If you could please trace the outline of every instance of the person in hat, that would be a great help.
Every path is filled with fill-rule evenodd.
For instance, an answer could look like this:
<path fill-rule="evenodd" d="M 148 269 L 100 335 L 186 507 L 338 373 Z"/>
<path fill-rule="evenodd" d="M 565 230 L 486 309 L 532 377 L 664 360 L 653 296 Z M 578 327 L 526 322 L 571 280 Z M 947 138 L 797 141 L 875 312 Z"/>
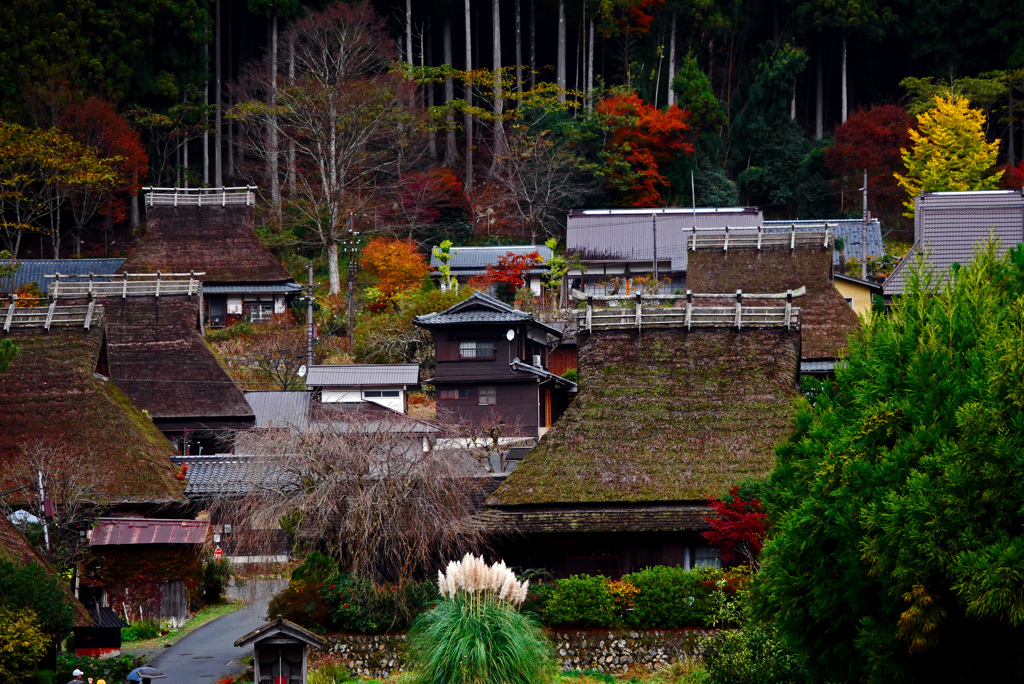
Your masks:
<path fill-rule="evenodd" d="M 73 679 L 68 682 L 68 684 L 82 684 L 83 682 L 84 672 L 79 669 L 75 669 L 72 673 Z"/>

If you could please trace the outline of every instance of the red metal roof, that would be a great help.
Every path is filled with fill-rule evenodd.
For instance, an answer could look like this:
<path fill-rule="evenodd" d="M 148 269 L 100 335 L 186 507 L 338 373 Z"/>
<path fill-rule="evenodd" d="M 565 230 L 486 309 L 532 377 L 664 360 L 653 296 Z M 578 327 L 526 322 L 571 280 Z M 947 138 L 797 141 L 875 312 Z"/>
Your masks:
<path fill-rule="evenodd" d="M 99 518 L 90 538 L 90 545 L 167 544 L 203 544 L 209 533 L 210 524 L 209 520 L 177 520 L 130 518 Z"/>

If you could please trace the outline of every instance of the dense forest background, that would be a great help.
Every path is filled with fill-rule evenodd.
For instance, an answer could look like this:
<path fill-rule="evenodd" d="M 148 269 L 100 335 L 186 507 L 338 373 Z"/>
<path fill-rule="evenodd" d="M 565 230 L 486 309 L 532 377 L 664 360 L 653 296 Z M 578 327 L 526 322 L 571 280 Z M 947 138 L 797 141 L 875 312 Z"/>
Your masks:
<path fill-rule="evenodd" d="M 1024 84 L 1024 21 L 1015 2 L 736 0 L 377 0 L 368 8 L 291 0 L 12 0 L 0 8 L 0 110 L 10 142 L 55 127 L 121 165 L 92 175 L 107 178 L 104 199 L 87 212 L 70 193 L 51 192 L 44 209 L 23 220 L 4 219 L 6 245 L 24 256 L 115 253 L 128 248 L 139 222 L 137 187 L 258 184 L 265 204 L 264 237 L 284 250 L 338 257 L 339 235 L 350 228 L 414 239 L 426 247 L 446 239 L 535 241 L 563 232 L 565 211 L 580 206 L 757 205 L 771 218 L 830 218 L 861 215 L 862 168 L 869 168 L 869 208 L 889 233 L 905 237 L 909 224 L 892 173 L 904 170 L 898 153 L 915 118 L 937 94 L 953 92 L 984 112 L 986 138 L 999 141 L 999 164 L 1011 169 L 1024 154 L 1017 113 Z M 309 89 L 317 76 L 301 58 L 316 49 L 316 29 L 354 25 L 370 49 L 356 68 L 325 73 L 346 96 L 340 107 L 377 107 L 374 122 L 333 119 L 332 127 L 366 133 L 350 150 L 333 185 L 313 179 L 318 161 L 305 145 L 318 135 L 296 116 L 328 101 Z M 1021 174 L 1006 173 L 1002 185 L 1017 183 Z M 19 240 L 34 229 L 41 238 Z"/>

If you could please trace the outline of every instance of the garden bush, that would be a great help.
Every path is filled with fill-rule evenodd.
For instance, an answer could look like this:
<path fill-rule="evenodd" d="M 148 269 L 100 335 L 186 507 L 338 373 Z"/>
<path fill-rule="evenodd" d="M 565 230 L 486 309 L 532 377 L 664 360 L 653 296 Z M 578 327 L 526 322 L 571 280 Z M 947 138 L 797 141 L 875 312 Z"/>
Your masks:
<path fill-rule="evenodd" d="M 616 626 L 618 621 L 608 580 L 601 576 L 575 575 L 567 579 L 561 579 L 556 582 L 548 597 L 542 616 L 545 625 L 563 627 L 603 628 Z"/>
<path fill-rule="evenodd" d="M 203 565 L 203 583 L 204 601 L 208 604 L 222 603 L 226 589 L 233 573 L 233 565 L 225 559 L 209 559 Z"/>
<path fill-rule="evenodd" d="M 302 564 L 292 571 L 291 579 L 312 582 L 322 582 L 338 573 L 338 564 L 336 560 L 318 551 L 312 551 L 305 558 Z"/>
<path fill-rule="evenodd" d="M 71 681 L 73 669 L 81 669 L 85 674 L 86 681 L 90 677 L 95 680 L 104 679 L 110 684 L 126 681 L 129 672 L 139 666 L 136 657 L 129 655 L 122 655 L 117 657 L 98 659 L 100 658 L 80 657 L 71 654 L 62 654 L 57 656 L 57 683 Z"/>
<path fill-rule="evenodd" d="M 35 613 L 29 610 L 16 610 L 0 606 L 0 682 L 18 682 L 26 679 L 35 672 L 37 666 L 45 654 L 49 640 L 41 629 L 40 622 Z"/>
<path fill-rule="evenodd" d="M 126 642 L 144 640 L 156 638 L 160 633 L 160 629 L 158 623 L 152 620 L 148 620 L 139 622 L 133 623 L 128 627 L 121 628 L 122 641 Z"/>
<path fill-rule="evenodd" d="M 268 618 L 273 619 L 282 618 L 300 625 L 312 631 L 322 634 L 326 632 L 330 616 L 330 607 L 322 600 L 320 583 L 293 580 L 283 591 L 272 599 L 268 607 Z"/>
<path fill-rule="evenodd" d="M 710 626 L 714 623 L 718 610 L 725 600 L 723 572 L 713 568 L 701 568 L 691 571 L 676 567 L 656 566 L 626 575 L 622 579 L 635 586 L 638 591 L 634 600 L 634 607 L 627 617 L 627 623 L 631 626 L 641 628 L 676 628 L 690 626 Z"/>
<path fill-rule="evenodd" d="M 340 573 L 323 585 L 321 593 L 330 610 L 330 628 L 335 630 L 373 634 L 395 631 L 403 631 L 409 628 L 416 616 L 435 605 L 438 599 L 437 591 L 432 582 L 416 582 L 403 585 L 376 585 L 363 578 Z"/>
<path fill-rule="evenodd" d="M 60 640 L 70 633 L 74 625 L 73 611 L 66 589 L 61 586 L 61 580 L 48 574 L 41 564 L 35 563 L 27 563 L 23 565 L 0 559 L 0 605 L 14 611 L 29 610 L 39 619 L 39 627 L 46 634 Z"/>

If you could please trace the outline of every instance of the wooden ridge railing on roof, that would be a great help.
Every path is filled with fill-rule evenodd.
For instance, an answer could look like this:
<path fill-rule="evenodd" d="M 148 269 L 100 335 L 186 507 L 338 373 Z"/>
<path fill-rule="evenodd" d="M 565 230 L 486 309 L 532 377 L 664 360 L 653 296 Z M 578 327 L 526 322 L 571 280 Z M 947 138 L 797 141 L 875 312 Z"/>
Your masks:
<path fill-rule="evenodd" d="M 824 223 L 824 230 L 798 231 L 793 223 L 790 232 L 765 232 L 762 227 L 720 228 L 691 228 L 686 239 L 686 247 L 688 251 L 719 249 L 726 251 L 730 249 L 760 249 L 768 247 L 786 247 L 793 249 L 800 247 L 820 247 L 824 249 L 834 242 L 832 228 L 838 224 Z"/>
<path fill-rule="evenodd" d="M 255 205 L 255 193 L 258 186 L 239 186 L 237 187 L 209 188 L 172 188 L 144 187 L 146 206 L 200 206 Z"/>
<path fill-rule="evenodd" d="M 5 333 L 15 328 L 41 327 L 47 331 L 53 326 L 82 326 L 86 330 L 101 320 L 104 308 L 97 304 L 95 298 L 90 298 L 89 303 L 85 305 L 57 306 L 56 300 L 51 300 L 48 306 L 17 306 L 18 296 L 12 295 L 10 303 L 2 314 L 3 328 Z"/>
<path fill-rule="evenodd" d="M 577 314 L 578 330 L 585 331 L 653 327 L 661 328 L 674 327 L 690 329 L 694 327 L 730 327 L 735 329 L 780 327 L 788 329 L 799 329 L 801 320 L 801 309 L 793 305 L 793 299 L 807 294 L 804 286 L 796 290 L 788 290 L 784 293 L 757 294 L 745 293 L 738 289 L 735 293 L 694 293 L 688 289 L 684 295 L 654 295 L 638 294 L 628 297 L 613 295 L 587 295 L 578 291 L 571 292 L 574 299 L 587 302 L 586 308 Z M 633 300 L 634 308 L 594 308 L 594 301 L 621 302 Z M 694 300 L 734 299 L 732 306 L 694 306 Z M 755 300 L 785 300 L 783 305 L 771 306 L 743 304 L 744 298 Z M 669 301 L 675 301 L 685 299 L 685 307 L 664 305 Z"/>
<path fill-rule="evenodd" d="M 45 275 L 45 278 L 53 281 L 48 288 L 49 298 L 77 299 L 92 296 L 118 297 L 125 298 L 131 296 L 192 295 L 199 294 L 201 287 L 201 278 L 206 272 L 172 273 L 158 273 L 98 274 L 78 275 L 59 274 Z"/>

